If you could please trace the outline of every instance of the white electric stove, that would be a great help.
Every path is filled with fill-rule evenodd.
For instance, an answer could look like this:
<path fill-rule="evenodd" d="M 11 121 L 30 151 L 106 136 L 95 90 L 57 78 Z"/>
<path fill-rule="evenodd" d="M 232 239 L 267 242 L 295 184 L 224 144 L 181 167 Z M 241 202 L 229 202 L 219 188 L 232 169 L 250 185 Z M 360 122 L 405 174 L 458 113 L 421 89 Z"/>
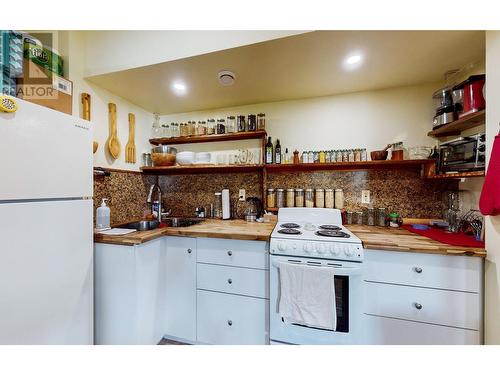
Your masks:
<path fill-rule="evenodd" d="M 362 262 L 363 258 L 363 247 L 360 239 L 342 225 L 341 212 L 337 209 L 313 208 L 280 208 L 278 216 L 278 221 L 271 235 L 270 250 L 271 254 L 327 259 L 331 259 Z"/>
<path fill-rule="evenodd" d="M 342 225 L 341 214 L 340 210 L 334 209 L 312 208 L 280 208 L 278 215 L 278 221 L 271 235 L 270 252 L 270 338 L 271 344 L 356 344 L 361 342 L 362 332 L 362 272 L 363 250 L 361 240 Z M 334 277 L 337 324 L 335 331 L 295 324 L 286 323 L 283 317 L 279 313 L 280 283 L 280 266 L 284 263 L 298 264 L 308 267 L 334 267 Z"/>

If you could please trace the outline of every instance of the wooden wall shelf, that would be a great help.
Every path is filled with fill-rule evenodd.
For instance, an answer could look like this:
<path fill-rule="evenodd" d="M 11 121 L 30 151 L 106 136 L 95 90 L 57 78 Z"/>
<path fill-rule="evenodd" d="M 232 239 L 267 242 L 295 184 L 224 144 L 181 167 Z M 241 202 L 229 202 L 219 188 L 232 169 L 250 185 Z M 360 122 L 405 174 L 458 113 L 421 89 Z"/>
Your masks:
<path fill-rule="evenodd" d="M 215 142 L 230 141 L 252 139 L 264 139 L 268 136 L 265 130 L 256 130 L 258 131 L 243 132 L 223 134 L 208 135 L 192 136 L 184 137 L 162 138 L 150 139 L 149 142 L 154 145 L 164 144 L 165 145 L 182 144 Z"/>
<path fill-rule="evenodd" d="M 439 128 L 428 133 L 428 136 L 436 137 L 436 138 L 454 135 L 459 135 L 462 131 L 481 125 L 485 123 L 486 110 L 482 110 L 477 112 L 470 114 L 450 123 L 446 124 Z"/>
<path fill-rule="evenodd" d="M 470 172 L 464 172 L 449 174 L 437 174 L 428 176 L 425 178 L 432 179 L 456 179 L 461 178 L 480 177 L 484 177 L 485 175 L 485 171 L 472 171 Z"/>
<path fill-rule="evenodd" d="M 327 170 L 342 170 L 346 171 L 363 170 L 372 170 L 377 169 L 381 170 L 402 169 L 420 169 L 424 166 L 430 164 L 434 164 L 436 160 L 430 159 L 424 159 L 422 160 L 391 160 L 375 161 L 353 162 L 320 163 L 280 164 L 265 165 L 265 168 L 268 173 L 281 172 L 301 172 Z"/>
<path fill-rule="evenodd" d="M 263 169 L 263 165 L 208 165 L 203 165 L 178 166 L 158 167 L 142 167 L 141 169 L 144 174 L 159 175 L 172 175 L 195 174 L 218 173 L 240 173 L 260 171 Z"/>

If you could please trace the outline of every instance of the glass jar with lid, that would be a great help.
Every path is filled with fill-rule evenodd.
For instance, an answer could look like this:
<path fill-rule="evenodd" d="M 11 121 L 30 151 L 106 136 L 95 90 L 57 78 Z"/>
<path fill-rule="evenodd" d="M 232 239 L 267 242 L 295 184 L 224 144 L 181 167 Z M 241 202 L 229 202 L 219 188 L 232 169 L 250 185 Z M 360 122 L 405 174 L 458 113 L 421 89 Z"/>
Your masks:
<path fill-rule="evenodd" d="M 229 116 L 227 117 L 226 126 L 226 133 L 234 133 L 236 130 L 236 120 L 235 116 Z"/>
<path fill-rule="evenodd" d="M 247 129 L 246 124 L 246 120 L 244 115 L 238 115 L 237 118 L 237 131 L 240 132 L 245 132 Z"/>
<path fill-rule="evenodd" d="M 194 121 L 188 121 L 188 130 L 189 136 L 193 136 L 196 135 L 196 122 Z"/>
<path fill-rule="evenodd" d="M 216 134 L 225 134 L 225 127 L 226 129 L 225 120 L 223 119 L 218 119 L 217 121 Z"/>
<path fill-rule="evenodd" d="M 267 207 L 270 208 L 275 208 L 276 206 L 276 194 L 274 189 L 273 188 L 269 188 L 268 190 L 267 188 Z"/>
<path fill-rule="evenodd" d="M 373 207 L 369 207 L 367 211 L 367 224 L 370 226 L 374 226 L 375 224 L 375 210 Z"/>
<path fill-rule="evenodd" d="M 314 163 L 314 153 L 313 151 L 309 151 L 308 154 L 308 163 Z"/>
<path fill-rule="evenodd" d="M 351 150 L 348 150 L 348 161 L 350 162 L 354 162 L 355 160 L 355 154 L 353 149 L 349 149 Z"/>
<path fill-rule="evenodd" d="M 307 151 L 303 151 L 301 155 L 301 163 L 308 163 L 308 153 Z"/>
<path fill-rule="evenodd" d="M 332 152 L 330 151 L 326 151 L 325 156 L 325 162 L 327 163 L 331 163 Z"/>
<path fill-rule="evenodd" d="M 384 208 L 378 208 L 378 226 L 382 226 L 385 227 L 386 225 L 386 209 Z"/>
<path fill-rule="evenodd" d="M 356 162 L 360 162 L 361 160 L 361 149 L 355 149 L 354 152 L 354 161 Z"/>
<path fill-rule="evenodd" d="M 334 190 L 332 189 L 325 189 L 325 208 L 334 208 Z"/>
<path fill-rule="evenodd" d="M 319 163 L 325 163 L 326 161 L 326 156 L 325 151 L 320 151 L 319 154 Z"/>
<path fill-rule="evenodd" d="M 216 124 L 215 119 L 208 119 L 207 122 L 207 135 L 211 135 L 215 134 Z"/>
<path fill-rule="evenodd" d="M 364 216 L 362 211 L 359 211 L 354 214 L 356 214 L 356 218 L 354 222 L 359 225 L 362 225 L 363 223 L 363 218 Z"/>
<path fill-rule="evenodd" d="M 294 189 L 287 189 L 286 194 L 286 207 L 294 207 L 295 205 L 295 193 Z"/>
<path fill-rule="evenodd" d="M 276 207 L 279 208 L 285 207 L 285 193 L 284 189 L 283 189 L 279 188 L 281 189 L 276 189 Z"/>
<path fill-rule="evenodd" d="M 206 122 L 204 121 L 198 121 L 197 131 L 197 135 L 206 135 L 207 131 Z"/>
<path fill-rule="evenodd" d="M 342 150 L 336 150 L 336 162 L 342 162 L 343 160 L 343 154 Z"/>
<path fill-rule="evenodd" d="M 213 217 L 216 218 L 222 218 L 222 193 L 220 192 L 216 192 L 215 195 L 215 199 L 213 209 Z"/>
<path fill-rule="evenodd" d="M 361 161 L 367 161 L 367 152 L 366 148 L 362 148 L 364 149 L 361 149 Z"/>
<path fill-rule="evenodd" d="M 349 160 L 349 154 L 348 150 L 344 149 L 346 150 L 342 150 L 342 162 L 348 162 Z"/>
<path fill-rule="evenodd" d="M 347 211 L 346 214 L 346 224 L 351 225 L 349 224 L 353 224 L 353 212 L 351 211 Z"/>
<path fill-rule="evenodd" d="M 185 137 L 189 136 L 189 129 L 187 123 L 180 123 L 180 135 L 181 137 Z"/>
<path fill-rule="evenodd" d="M 312 208 L 314 207 L 314 190 L 309 188 L 305 190 L 305 207 Z"/>
<path fill-rule="evenodd" d="M 314 151 L 313 156 L 313 162 L 315 163 L 319 163 L 320 161 L 319 157 L 319 153 L 318 151 Z"/>
<path fill-rule="evenodd" d="M 171 123 L 171 129 L 172 137 L 178 137 L 180 136 L 179 129 L 179 124 L 177 123 Z"/>
<path fill-rule="evenodd" d="M 266 125 L 266 121 L 265 114 L 263 113 L 259 113 L 257 116 L 257 126 L 259 130 L 265 130 Z"/>
<path fill-rule="evenodd" d="M 315 207 L 320 208 L 324 208 L 325 206 L 325 194 L 324 189 L 321 189 L 319 188 L 315 190 Z"/>
<path fill-rule="evenodd" d="M 256 115 L 254 114 L 250 114 L 248 115 L 247 130 L 249 131 L 253 131 L 257 130 L 257 124 Z"/>
<path fill-rule="evenodd" d="M 304 207 L 304 190 L 302 189 L 295 189 L 295 207 Z"/>
<path fill-rule="evenodd" d="M 343 209 L 344 207 L 344 194 L 342 189 L 335 189 L 335 208 L 339 209 Z"/>

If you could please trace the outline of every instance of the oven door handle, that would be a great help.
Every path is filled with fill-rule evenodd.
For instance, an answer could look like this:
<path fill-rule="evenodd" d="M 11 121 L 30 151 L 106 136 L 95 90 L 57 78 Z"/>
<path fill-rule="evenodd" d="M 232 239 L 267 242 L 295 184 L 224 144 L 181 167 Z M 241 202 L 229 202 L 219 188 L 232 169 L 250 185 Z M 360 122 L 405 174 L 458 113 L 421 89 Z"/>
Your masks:
<path fill-rule="evenodd" d="M 291 262 L 272 260 L 272 266 L 279 269 L 280 264 L 293 264 L 302 265 L 310 267 L 326 267 L 335 269 L 334 274 L 337 276 L 356 276 L 362 274 L 362 267 L 341 267 L 343 266 L 337 267 L 332 265 L 310 264 L 302 262 Z"/>

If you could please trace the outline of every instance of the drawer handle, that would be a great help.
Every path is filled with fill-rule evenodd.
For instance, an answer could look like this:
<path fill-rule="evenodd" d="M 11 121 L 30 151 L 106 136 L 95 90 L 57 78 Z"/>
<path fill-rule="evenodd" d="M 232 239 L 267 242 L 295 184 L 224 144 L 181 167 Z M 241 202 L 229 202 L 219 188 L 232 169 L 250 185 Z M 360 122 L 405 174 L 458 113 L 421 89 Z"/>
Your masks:
<path fill-rule="evenodd" d="M 231 278 L 230 278 L 227 280 L 229 284 L 233 284 L 231 283 L 233 282 Z"/>
<path fill-rule="evenodd" d="M 188 248 L 190 249 L 187 249 L 187 251 L 190 255 L 192 253 L 192 249 Z"/>
<path fill-rule="evenodd" d="M 227 324 L 230 326 L 232 326 L 233 323 L 232 320 L 228 320 Z"/>
<path fill-rule="evenodd" d="M 417 310 L 421 310 L 423 306 L 422 305 L 422 304 L 416 302 L 415 301 L 414 306 Z"/>
<path fill-rule="evenodd" d="M 232 256 L 232 254 L 233 254 L 231 250 L 230 250 L 227 252 L 228 256 Z"/>
<path fill-rule="evenodd" d="M 422 273 L 423 269 L 422 271 L 422 268 L 418 267 L 414 267 L 414 271 L 419 274 Z"/>

